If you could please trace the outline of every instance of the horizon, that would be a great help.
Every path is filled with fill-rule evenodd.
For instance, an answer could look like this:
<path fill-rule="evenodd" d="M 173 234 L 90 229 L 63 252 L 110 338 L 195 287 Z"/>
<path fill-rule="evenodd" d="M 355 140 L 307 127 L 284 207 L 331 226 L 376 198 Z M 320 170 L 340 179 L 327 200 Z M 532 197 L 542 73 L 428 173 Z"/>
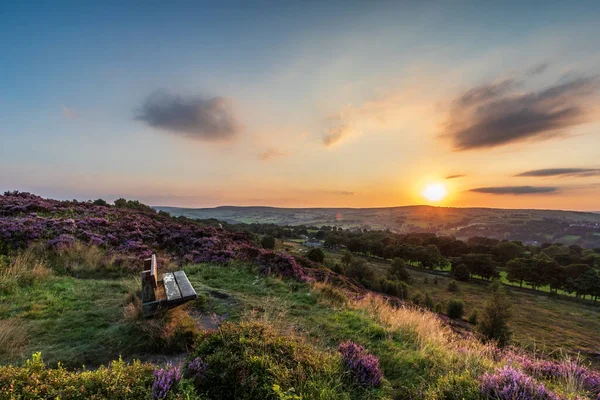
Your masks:
<path fill-rule="evenodd" d="M 596 43 L 600 33 L 600 3 L 594 1 L 484 4 L 471 1 L 422 3 L 272 2 L 182 2 L 175 5 L 158 2 L 136 3 L 125 9 L 116 1 L 101 3 L 6 4 L 0 17 L 0 45 L 5 57 L 0 69 L 0 190 L 22 190 L 55 199 L 136 199 L 158 207 L 213 208 L 218 206 L 296 208 L 383 208 L 422 205 L 459 208 L 529 209 L 599 212 L 600 180 L 600 49 Z"/>

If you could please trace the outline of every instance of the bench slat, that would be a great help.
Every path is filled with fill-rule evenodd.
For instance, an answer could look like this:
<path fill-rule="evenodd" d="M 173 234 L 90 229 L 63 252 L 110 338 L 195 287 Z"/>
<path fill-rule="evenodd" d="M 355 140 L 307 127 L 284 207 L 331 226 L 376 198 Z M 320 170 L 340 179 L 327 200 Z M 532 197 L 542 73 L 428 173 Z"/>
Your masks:
<path fill-rule="evenodd" d="M 163 281 L 167 300 L 167 302 L 181 300 L 182 297 L 174 276 L 172 273 L 165 273 L 163 277 Z"/>
<path fill-rule="evenodd" d="M 180 290 L 181 294 L 183 300 L 189 300 L 197 298 L 197 295 L 194 289 L 186 275 L 184 271 L 177 271 L 173 273 L 176 280 Z"/>

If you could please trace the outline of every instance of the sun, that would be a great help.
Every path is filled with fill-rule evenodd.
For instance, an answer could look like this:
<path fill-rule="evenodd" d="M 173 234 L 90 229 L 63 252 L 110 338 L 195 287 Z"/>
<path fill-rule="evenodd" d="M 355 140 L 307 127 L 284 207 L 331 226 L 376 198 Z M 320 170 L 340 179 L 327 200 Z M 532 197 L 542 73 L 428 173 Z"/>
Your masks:
<path fill-rule="evenodd" d="M 447 194 L 446 188 L 442 184 L 436 183 L 428 184 L 422 193 L 422 194 L 427 200 L 436 202 L 442 200 Z"/>

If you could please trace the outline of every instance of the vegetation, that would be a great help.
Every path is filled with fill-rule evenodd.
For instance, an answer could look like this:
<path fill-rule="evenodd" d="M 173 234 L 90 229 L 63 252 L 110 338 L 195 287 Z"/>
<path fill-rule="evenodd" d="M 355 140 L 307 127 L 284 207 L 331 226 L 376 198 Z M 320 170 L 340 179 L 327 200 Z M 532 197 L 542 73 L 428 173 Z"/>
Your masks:
<path fill-rule="evenodd" d="M 487 340 L 491 340 L 497 342 L 499 346 L 503 347 L 508 343 L 512 334 L 511 330 L 508 325 L 508 321 L 511 315 L 511 305 L 503 288 L 498 284 L 494 284 L 491 288 L 491 294 L 484 306 L 478 326 L 479 331 Z"/>
<path fill-rule="evenodd" d="M 538 357 L 510 347 L 500 350 L 492 342 L 506 343 L 510 326 L 520 338 L 524 317 L 535 328 L 537 320 L 530 316 L 569 306 L 570 313 L 584 305 L 543 298 L 548 304 L 530 303 L 539 299 L 526 293 L 514 294 L 521 305 L 519 314 L 510 320 L 494 311 L 507 309 L 516 300 L 480 281 L 460 283 L 460 290 L 448 292 L 450 277 L 432 267 L 422 272 L 399 256 L 392 264 L 358 254 L 327 252 L 322 265 L 299 254 L 281 253 L 257 247 L 254 236 L 155 213 L 149 210 L 74 202 L 54 202 L 22 193 L 0 197 L 0 242 L 2 249 L 0 308 L 0 393 L 0 398 L 93 398 L 216 399 L 223 398 L 274 399 L 481 399 L 534 392 L 553 398 L 597 398 L 600 379 L 594 369 L 575 360 L 561 361 Z M 149 249 L 158 252 L 166 269 L 183 268 L 199 295 L 198 300 L 147 321 L 139 316 L 139 265 Z M 484 345 L 464 322 L 452 321 L 426 309 L 442 312 L 446 303 L 448 311 L 461 309 L 460 316 L 478 306 L 477 330 L 489 341 Z M 422 245 L 421 258 L 443 262 L 433 249 L 434 243 Z M 151 362 L 114 361 L 121 353 L 126 359 L 141 358 Z M 405 302 L 409 289 L 420 306 Z M 346 277 L 333 272 L 325 266 L 336 266 Z M 80 368 L 83 363 L 95 369 Z M 590 328 L 597 326 L 590 317 Z"/>
<path fill-rule="evenodd" d="M 447 309 L 447 316 L 450 318 L 456 319 L 460 319 L 463 317 L 464 313 L 464 303 L 460 300 L 455 299 L 448 302 Z"/>

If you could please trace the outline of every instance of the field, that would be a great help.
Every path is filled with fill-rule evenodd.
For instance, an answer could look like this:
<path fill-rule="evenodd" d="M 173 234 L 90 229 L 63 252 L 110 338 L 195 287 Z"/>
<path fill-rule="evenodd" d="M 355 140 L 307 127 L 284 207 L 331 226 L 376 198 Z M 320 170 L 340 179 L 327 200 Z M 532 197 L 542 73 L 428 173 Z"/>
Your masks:
<path fill-rule="evenodd" d="M 397 233 L 418 232 L 435 232 L 440 235 L 454 236 L 460 239 L 466 239 L 473 236 L 485 236 L 500 239 L 545 242 L 553 241 L 568 244 L 579 244 L 588 247 L 600 247 L 600 238 L 594 234 L 600 233 L 600 213 L 548 210 L 525 210 L 478 208 L 461 208 L 422 206 L 412 206 L 381 208 L 312 208 L 304 209 L 264 207 L 237 207 L 227 206 L 212 208 L 193 209 L 158 206 L 154 209 L 166 211 L 175 216 L 183 216 L 194 219 L 215 219 L 229 223 L 258 223 L 282 225 L 300 225 L 320 227 L 326 225 L 352 229 L 390 230 Z"/>

